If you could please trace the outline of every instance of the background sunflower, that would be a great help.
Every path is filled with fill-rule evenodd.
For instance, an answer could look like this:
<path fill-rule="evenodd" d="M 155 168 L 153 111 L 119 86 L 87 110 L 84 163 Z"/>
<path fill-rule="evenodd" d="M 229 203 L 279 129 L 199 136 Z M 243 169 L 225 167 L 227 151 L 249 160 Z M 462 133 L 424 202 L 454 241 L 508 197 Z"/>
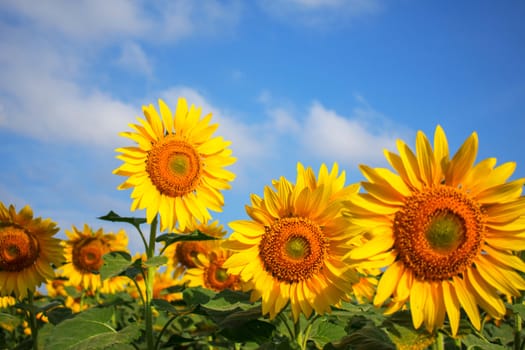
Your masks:
<path fill-rule="evenodd" d="M 0 296 L 13 295 L 22 298 L 33 292 L 43 282 L 55 276 L 54 268 L 60 266 L 64 261 L 63 249 L 59 239 L 53 237 L 60 229 L 49 219 L 33 218 L 33 211 L 29 206 L 25 206 L 17 213 L 13 204 L 7 208 L 0 201 Z"/>
<path fill-rule="evenodd" d="M 100 276 L 99 271 L 103 264 L 103 256 L 109 252 L 118 251 L 127 252 L 128 238 L 124 230 L 120 230 L 117 234 L 109 233 L 105 234 L 102 228 L 94 232 L 88 225 L 84 225 L 84 229 L 80 231 L 74 225 L 70 231 L 65 231 L 69 239 L 64 242 L 67 262 L 62 268 L 62 274 L 69 279 L 70 284 L 90 290 L 99 290 L 102 286 L 106 292 L 113 292 L 124 288 L 125 279 L 121 278 L 111 278 L 102 282 Z"/>

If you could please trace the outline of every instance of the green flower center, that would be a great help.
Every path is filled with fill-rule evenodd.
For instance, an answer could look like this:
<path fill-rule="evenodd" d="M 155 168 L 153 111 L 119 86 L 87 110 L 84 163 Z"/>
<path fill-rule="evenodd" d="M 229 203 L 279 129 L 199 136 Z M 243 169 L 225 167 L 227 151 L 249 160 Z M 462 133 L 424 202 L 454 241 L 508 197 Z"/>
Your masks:
<path fill-rule="evenodd" d="M 187 156 L 184 154 L 176 154 L 172 156 L 172 157 L 169 161 L 169 167 L 175 174 L 180 175 L 186 175 L 188 171 L 189 160 Z"/>
<path fill-rule="evenodd" d="M 289 258 L 294 259 L 302 259 L 310 253 L 310 248 L 307 240 L 303 237 L 292 237 L 285 243 L 285 250 Z"/>
<path fill-rule="evenodd" d="M 439 211 L 435 213 L 433 218 L 432 218 L 426 233 L 426 237 L 431 247 L 436 251 L 446 253 L 456 250 L 465 239 L 465 227 L 464 220 L 457 215 L 446 211 Z"/>
<path fill-rule="evenodd" d="M 221 282 L 225 282 L 229 278 L 229 274 L 228 274 L 226 269 L 222 268 L 217 268 L 215 275 L 217 280 Z"/>

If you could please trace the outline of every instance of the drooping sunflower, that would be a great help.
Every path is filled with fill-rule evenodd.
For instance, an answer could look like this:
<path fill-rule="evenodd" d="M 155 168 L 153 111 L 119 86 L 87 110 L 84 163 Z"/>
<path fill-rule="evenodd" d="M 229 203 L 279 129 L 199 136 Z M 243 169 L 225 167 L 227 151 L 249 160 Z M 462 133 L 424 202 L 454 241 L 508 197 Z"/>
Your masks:
<path fill-rule="evenodd" d="M 162 231 L 171 230 L 177 225 L 183 230 L 194 218 L 202 222 L 212 219 L 208 209 L 218 212 L 222 211 L 224 201 L 221 190 L 229 189 L 235 175 L 223 167 L 233 164 L 236 160 L 228 147 L 231 143 L 220 137 L 212 137 L 219 124 L 210 124 L 211 113 L 201 119 L 201 110 L 193 105 L 188 109 L 185 98 L 179 98 L 174 116 L 164 101 L 159 100 L 160 116 L 153 105 L 142 107 L 146 119 L 137 118 L 140 124 L 128 124 L 137 132 L 124 132 L 119 134 L 136 142 L 139 146 L 119 148 L 115 151 L 122 153 L 116 157 L 124 162 L 120 167 L 114 170 L 115 174 L 130 177 L 117 188 L 122 189 L 133 188 L 131 210 L 146 209 L 146 217 L 149 224 L 159 214 Z"/>
<path fill-rule="evenodd" d="M 0 201 L 0 296 L 14 295 L 16 297 L 22 298 L 33 292 L 37 286 L 48 279 L 52 279 L 55 275 L 54 268 L 60 266 L 64 261 L 63 249 L 58 238 L 53 237 L 60 229 L 49 219 L 33 218 L 33 211 L 29 206 L 25 206 L 17 213 L 15 207 L 11 204 L 8 209 Z"/>
<path fill-rule="evenodd" d="M 496 167 L 496 159 L 490 157 L 474 165 L 478 147 L 478 136 L 474 132 L 451 158 L 445 132 L 438 125 L 435 131 L 433 148 L 424 133 L 419 130 L 416 140 L 416 154 L 400 139 L 397 144 L 399 155 L 385 150 L 386 157 L 394 170 L 361 166 L 361 170 L 367 180 L 361 184 L 366 191 L 350 202 L 349 209 L 353 214 L 353 223 L 371 235 L 369 242 L 351 251 L 349 255 L 352 260 L 376 266 L 388 266 L 380 280 L 374 300 L 376 307 L 390 301 L 387 312 L 392 313 L 409 304 L 413 325 L 417 330 L 423 323 L 429 332 L 442 326 L 447 315 L 453 335 L 457 333 L 460 315 L 460 307 L 464 309 L 474 327 L 480 329 L 479 306 L 497 320 L 505 315 L 505 306 L 499 294 L 518 296 L 525 287 L 525 282 L 516 271 L 525 272 L 525 264 L 514 252 L 525 249 L 525 199 L 521 194 L 525 179 L 508 181 L 515 168 L 515 163 L 505 163 Z"/>
<path fill-rule="evenodd" d="M 227 258 L 232 255 L 231 251 L 217 247 L 211 251 L 208 255 L 202 254 L 198 254 L 196 258 L 196 267 L 187 269 L 182 280 L 188 283 L 188 287 L 194 287 L 201 286 L 218 292 L 226 289 L 235 290 L 240 290 L 241 288 L 239 276 L 228 273 L 227 269 L 224 268 L 223 265 Z"/>
<path fill-rule="evenodd" d="M 212 250 L 218 248 L 219 244 L 217 240 L 202 240 L 200 241 L 181 241 L 171 244 L 165 249 L 163 254 L 168 258 L 168 270 L 173 272 L 175 276 L 181 276 L 187 269 L 197 267 L 197 256 L 200 254 L 208 255 Z M 221 224 L 220 226 L 218 221 L 203 223 L 199 223 L 193 218 L 183 230 L 177 229 L 173 232 L 183 235 L 198 231 L 206 235 L 219 239 L 225 236 L 227 232 L 226 232 Z"/>
<path fill-rule="evenodd" d="M 73 226 L 71 231 L 65 231 L 69 239 L 64 242 L 67 262 L 62 268 L 62 274 L 69 278 L 69 284 L 76 286 L 80 286 L 84 289 L 93 291 L 98 289 L 104 292 L 111 293 L 117 290 L 121 290 L 125 287 L 124 283 L 125 279 L 120 278 L 114 279 L 107 279 L 102 283 L 99 272 L 104 262 L 102 257 L 107 253 L 115 251 L 120 251 L 127 252 L 128 238 L 124 230 L 120 230 L 117 234 L 109 233 L 105 234 L 102 228 L 94 232 L 90 226 L 86 224 L 82 231 Z M 102 286 L 106 289 L 101 290 Z"/>
<path fill-rule="evenodd" d="M 350 248 L 349 241 L 354 233 L 349 230 L 349 217 L 343 214 L 343 203 L 357 193 L 359 185 L 345 186 L 345 173 L 338 174 L 338 165 L 335 163 L 330 173 L 324 163 L 320 168 L 318 180 L 310 167 L 306 169 L 298 162 L 296 183 L 293 184 L 283 177 L 273 182 L 273 187 L 265 186 L 263 199 L 252 193 L 250 206 L 246 206 L 246 211 L 252 220 L 241 220 L 230 223 L 233 233 L 224 243 L 223 247 L 236 251 L 223 265 L 231 274 L 238 275 L 245 284 L 247 289 L 252 289 L 251 297 L 253 301 L 262 298 L 262 312 L 273 318 L 290 302 L 293 316 L 296 322 L 302 312 L 307 318 L 315 311 L 320 314 L 331 311 L 331 307 L 347 297 L 353 283 L 359 282 L 357 272 L 346 263 L 344 257 Z"/>

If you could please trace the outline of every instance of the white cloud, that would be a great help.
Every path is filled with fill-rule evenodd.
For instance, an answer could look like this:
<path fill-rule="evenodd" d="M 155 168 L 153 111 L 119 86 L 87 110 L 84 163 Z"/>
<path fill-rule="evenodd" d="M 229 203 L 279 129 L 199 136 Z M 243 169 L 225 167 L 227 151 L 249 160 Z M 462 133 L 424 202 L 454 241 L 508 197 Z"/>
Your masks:
<path fill-rule="evenodd" d="M 394 130 L 372 124 L 371 116 L 375 115 L 372 110 L 354 109 L 355 113 L 349 117 L 341 116 L 334 111 L 326 108 L 319 102 L 313 102 L 304 126 L 302 141 L 305 148 L 319 157 L 329 157 L 333 159 L 339 159 L 346 163 L 375 163 L 384 162 L 383 149 L 393 149 L 396 140 L 400 135 Z"/>
<path fill-rule="evenodd" d="M 142 49 L 140 45 L 134 42 L 127 41 L 122 45 L 120 57 L 117 59 L 117 63 L 122 67 L 127 70 L 134 73 L 139 73 L 143 74 L 148 77 L 151 77 L 153 73 L 153 68 L 150 60 Z"/>
<path fill-rule="evenodd" d="M 71 40 L 82 41 L 86 43 L 101 45 L 125 38 L 144 39 L 155 41 L 175 41 L 196 34 L 209 34 L 223 33 L 236 25 L 239 19 L 242 9 L 241 2 L 237 0 L 224 1 L 210 0 L 196 2 L 189 0 L 169 0 L 152 2 L 145 0 L 78 0 L 74 1 L 62 0 L 39 1 L 23 0 L 5 0 L 0 3 L 0 8 L 30 21 L 31 25 L 53 33 L 61 35 Z"/>
<path fill-rule="evenodd" d="M 327 26 L 338 26 L 345 25 L 358 18 L 376 14 L 382 11 L 384 6 L 382 0 L 260 0 L 259 3 L 262 9 L 272 16 L 288 23 L 293 23 L 311 27 L 326 29 Z"/>

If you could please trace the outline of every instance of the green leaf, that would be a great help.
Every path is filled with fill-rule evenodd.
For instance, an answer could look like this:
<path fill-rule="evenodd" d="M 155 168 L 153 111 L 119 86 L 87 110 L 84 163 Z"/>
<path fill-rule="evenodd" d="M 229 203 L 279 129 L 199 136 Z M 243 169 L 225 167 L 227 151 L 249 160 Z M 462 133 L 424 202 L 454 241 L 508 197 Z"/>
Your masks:
<path fill-rule="evenodd" d="M 254 341 L 260 343 L 268 341 L 275 329 L 275 326 L 267 322 L 259 320 L 251 320 L 247 322 L 236 327 L 228 328 L 223 329 L 220 333 L 224 336 L 233 341 L 238 342 Z"/>
<path fill-rule="evenodd" d="M 179 314 L 179 312 L 172 304 L 167 301 L 163 299 L 153 299 L 152 301 L 152 305 L 158 310 L 164 311 L 175 314 Z"/>
<path fill-rule="evenodd" d="M 73 315 L 71 308 L 61 307 L 60 308 L 56 308 L 47 312 L 46 314 L 50 323 L 56 325 L 63 321 L 72 317 Z"/>
<path fill-rule="evenodd" d="M 190 306 L 194 306 L 208 303 L 215 295 L 215 292 L 211 291 L 211 290 L 200 287 L 194 287 L 190 288 L 186 288 L 183 292 L 183 299 L 186 303 L 186 304 Z"/>
<path fill-rule="evenodd" d="M 462 343 L 466 345 L 467 346 L 467 350 L 473 350 L 477 349 L 482 350 L 500 350 L 509 349 L 506 347 L 501 345 L 493 344 L 474 335 L 474 334 L 470 334 L 465 337 L 461 338 Z"/>
<path fill-rule="evenodd" d="M 184 241 L 193 241 L 212 240 L 216 240 L 216 237 L 209 236 L 205 234 L 198 230 L 192 232 L 187 234 L 181 234 L 169 233 L 161 235 L 156 238 L 156 242 L 165 242 L 164 250 L 168 246 L 174 243 Z"/>
<path fill-rule="evenodd" d="M 19 317 L 6 313 L 0 313 L 0 326 L 2 326 L 2 328 L 9 329 L 13 329 L 18 326 L 19 323 L 20 325 L 21 320 Z"/>
<path fill-rule="evenodd" d="M 51 349 L 71 350 L 106 349 L 131 349 L 127 344 L 140 337 L 141 333 L 141 327 L 137 324 L 130 325 L 118 332 L 108 324 L 113 315 L 113 310 L 110 308 L 93 308 L 79 314 L 75 317 L 64 321 L 54 327 L 49 324 L 44 326 L 39 334 L 39 343 L 44 350 Z"/>
<path fill-rule="evenodd" d="M 506 306 L 511 309 L 515 314 L 519 314 L 523 320 L 524 318 L 525 320 L 525 304 L 511 304 Z"/>
<path fill-rule="evenodd" d="M 202 306 L 207 310 L 222 311 L 232 311 L 238 309 L 246 310 L 253 307 L 253 303 L 250 302 L 248 294 L 240 292 L 228 290 L 227 289 L 220 292 L 212 299 L 208 302 Z"/>
<path fill-rule="evenodd" d="M 396 350 L 395 346 L 384 332 L 375 327 L 368 325 L 360 329 L 345 337 L 339 341 L 328 344 L 324 349 L 345 349 L 350 348 L 354 350 L 366 350 L 370 349 L 381 350 Z"/>
<path fill-rule="evenodd" d="M 347 335 L 347 334 L 343 325 L 338 324 L 329 321 L 324 318 L 320 318 L 312 325 L 312 329 L 310 335 L 310 339 L 314 341 L 318 347 L 322 348 L 326 344 L 340 339 Z"/>
<path fill-rule="evenodd" d="M 259 306 L 246 310 L 242 310 L 226 315 L 222 320 L 218 322 L 219 327 L 224 328 L 233 328 L 248 322 L 248 321 L 257 319 L 262 316 L 262 311 L 260 305 Z"/>
<path fill-rule="evenodd" d="M 142 262 L 145 267 L 157 267 L 163 265 L 167 263 L 168 259 L 166 256 L 162 255 L 160 256 L 155 256 L 150 258 L 146 261 Z"/>
<path fill-rule="evenodd" d="M 116 213 L 112 211 L 109 211 L 109 213 L 103 216 L 97 218 L 99 219 L 107 221 L 116 222 L 124 222 L 132 224 L 133 226 L 138 227 L 139 225 L 147 222 L 145 218 L 127 217 L 122 217 Z"/>
<path fill-rule="evenodd" d="M 126 270 L 131 264 L 131 257 L 128 253 L 124 252 L 111 252 L 103 256 L 104 263 L 100 270 L 100 275 L 102 280 L 118 275 L 122 272 Z"/>

